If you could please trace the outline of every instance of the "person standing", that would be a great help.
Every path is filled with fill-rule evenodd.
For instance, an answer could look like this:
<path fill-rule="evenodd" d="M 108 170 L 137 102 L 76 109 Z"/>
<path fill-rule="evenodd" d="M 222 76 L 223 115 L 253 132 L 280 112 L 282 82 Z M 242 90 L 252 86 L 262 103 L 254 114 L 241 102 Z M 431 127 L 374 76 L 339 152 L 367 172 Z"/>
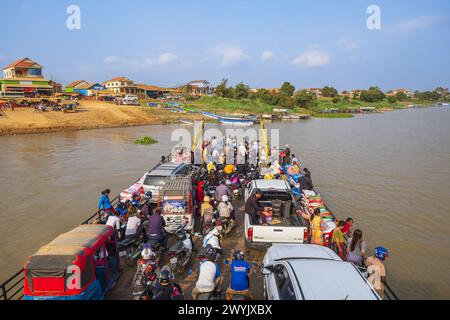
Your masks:
<path fill-rule="evenodd" d="M 366 244 L 365 240 L 362 239 L 362 231 L 358 229 L 357 229 L 353 232 L 353 236 L 350 239 L 348 243 L 347 254 L 347 261 L 354 263 L 356 265 L 361 265 L 366 257 Z"/>
<path fill-rule="evenodd" d="M 104 212 L 111 213 L 115 213 L 115 210 L 111 204 L 111 202 L 109 196 L 111 192 L 110 189 L 105 189 L 101 194 L 98 206 L 98 213 L 100 213 L 102 209 Z"/>
<path fill-rule="evenodd" d="M 259 225 L 259 218 L 261 215 L 264 208 L 260 205 L 259 200 L 263 195 L 261 190 L 257 189 L 254 194 L 251 195 L 247 200 L 245 206 L 245 213 L 249 214 L 250 216 L 252 226 L 253 225 Z"/>
<path fill-rule="evenodd" d="M 311 242 L 312 244 L 323 245 L 323 229 L 324 231 L 323 223 L 322 219 L 320 215 L 320 209 L 316 208 L 311 216 L 311 225 L 310 223 L 311 229 Z"/>
<path fill-rule="evenodd" d="M 342 260 L 346 260 L 345 239 L 344 235 L 341 230 L 345 223 L 344 221 L 337 221 L 336 223 L 336 227 L 333 231 L 331 242 L 333 247 L 335 251 L 339 256 Z"/>

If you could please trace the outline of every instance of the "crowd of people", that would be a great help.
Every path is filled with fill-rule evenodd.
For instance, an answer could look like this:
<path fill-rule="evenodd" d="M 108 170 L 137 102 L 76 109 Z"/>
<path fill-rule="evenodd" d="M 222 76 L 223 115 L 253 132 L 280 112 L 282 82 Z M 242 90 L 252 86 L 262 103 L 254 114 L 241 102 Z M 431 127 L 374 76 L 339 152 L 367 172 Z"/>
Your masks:
<path fill-rule="evenodd" d="M 335 228 L 326 234 L 328 226 L 325 222 L 321 208 L 312 208 L 308 206 L 309 198 L 317 195 L 314 189 L 311 172 L 306 168 L 302 168 L 298 158 L 291 152 L 288 144 L 280 153 L 280 157 L 265 167 L 266 173 L 260 177 L 266 179 L 284 179 L 290 182 L 302 206 L 297 212 L 307 223 L 309 238 L 304 240 L 312 244 L 330 247 L 343 260 L 368 269 L 370 274 L 375 268 L 381 280 L 372 283 L 376 291 L 383 296 L 386 277 L 384 262 L 388 256 L 388 250 L 382 247 L 376 247 L 372 256 L 367 255 L 367 246 L 362 230 L 353 228 L 354 219 L 339 220 L 334 218 Z M 199 276 L 192 294 L 194 300 L 203 293 L 219 294 L 223 279 L 218 261 L 222 254 L 220 244 L 224 223 L 236 226 L 236 213 L 233 206 L 229 180 L 239 170 L 237 165 L 221 164 L 221 142 L 213 138 L 205 143 L 205 167 L 206 175 L 193 182 L 195 186 L 195 197 L 197 205 L 197 214 L 202 218 L 203 258 L 199 266 Z M 105 190 L 100 197 L 98 209 L 110 214 L 106 223 L 117 230 L 120 238 L 128 238 L 136 236 L 142 229 L 143 221 L 148 222 L 145 231 L 146 239 L 155 239 L 166 249 L 168 236 L 164 230 L 165 221 L 161 214 L 161 210 L 157 209 L 147 215 L 143 214 L 140 209 L 143 200 L 140 195 L 135 195 L 126 208 L 122 205 L 114 209 L 109 198 L 110 190 Z M 235 295 L 251 298 L 248 276 L 251 268 L 244 258 L 244 252 L 236 249 L 231 265 L 231 283 L 227 290 L 227 298 L 231 299 Z M 244 211 L 250 215 L 251 223 L 255 225 L 261 224 L 266 225 L 271 222 L 271 212 L 259 203 L 264 194 L 259 189 L 247 198 Z M 252 145 L 256 148 L 251 152 L 250 144 L 244 141 L 241 145 L 236 147 L 237 158 L 242 157 L 244 161 L 243 173 L 247 172 L 249 155 L 258 150 L 258 145 Z M 172 276 L 164 275 L 160 286 L 169 285 L 174 296 L 180 296 L 174 293 L 181 292 L 178 285 L 172 284 Z"/>

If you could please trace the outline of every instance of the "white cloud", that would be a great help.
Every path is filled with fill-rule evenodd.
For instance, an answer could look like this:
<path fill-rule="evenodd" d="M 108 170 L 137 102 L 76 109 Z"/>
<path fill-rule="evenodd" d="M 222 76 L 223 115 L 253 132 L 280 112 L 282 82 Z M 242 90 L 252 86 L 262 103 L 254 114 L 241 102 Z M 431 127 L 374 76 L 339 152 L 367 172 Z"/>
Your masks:
<path fill-rule="evenodd" d="M 269 51 L 263 51 L 261 55 L 261 60 L 265 62 L 270 60 L 277 59 L 277 57 L 273 52 Z"/>
<path fill-rule="evenodd" d="M 329 64 L 331 60 L 329 55 L 328 52 L 324 51 L 316 50 L 309 50 L 296 57 L 290 64 L 295 65 L 301 67 L 316 67 L 323 66 Z"/>
<path fill-rule="evenodd" d="M 157 58 L 147 58 L 142 60 L 138 59 L 130 59 L 122 58 L 115 56 L 109 56 L 104 59 L 104 64 L 111 65 L 124 65 L 134 67 L 144 67 L 159 66 L 163 66 L 172 65 L 181 62 L 181 60 L 176 54 L 169 52 L 160 54 Z"/>
<path fill-rule="evenodd" d="M 443 17 L 438 15 L 434 15 L 432 16 L 423 16 L 408 20 L 402 22 L 394 26 L 393 30 L 400 33 L 407 32 L 415 31 L 425 29 L 431 27 L 439 22 L 443 19 Z"/>
<path fill-rule="evenodd" d="M 212 50 L 213 55 L 219 58 L 221 61 L 220 63 L 222 67 L 235 67 L 246 63 L 250 61 L 249 56 L 239 47 L 231 45 L 219 45 Z"/>

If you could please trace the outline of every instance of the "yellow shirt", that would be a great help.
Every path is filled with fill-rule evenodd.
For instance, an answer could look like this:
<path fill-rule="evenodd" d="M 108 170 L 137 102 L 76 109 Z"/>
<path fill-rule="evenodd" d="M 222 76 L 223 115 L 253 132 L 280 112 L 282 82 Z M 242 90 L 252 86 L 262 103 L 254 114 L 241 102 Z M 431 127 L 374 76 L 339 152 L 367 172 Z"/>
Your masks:
<path fill-rule="evenodd" d="M 235 168 L 234 165 L 229 164 L 225 166 L 224 171 L 227 174 L 231 174 L 233 173 Z"/>

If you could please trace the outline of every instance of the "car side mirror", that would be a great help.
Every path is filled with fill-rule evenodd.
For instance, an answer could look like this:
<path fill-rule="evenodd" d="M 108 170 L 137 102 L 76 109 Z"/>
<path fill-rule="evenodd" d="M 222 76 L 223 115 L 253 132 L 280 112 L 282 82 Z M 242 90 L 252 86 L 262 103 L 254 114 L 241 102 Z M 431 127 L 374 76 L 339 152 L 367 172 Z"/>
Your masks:
<path fill-rule="evenodd" d="M 261 275 L 267 276 L 273 273 L 274 269 L 273 265 L 266 265 L 268 266 L 264 266 L 261 272 L 263 274 Z"/>

